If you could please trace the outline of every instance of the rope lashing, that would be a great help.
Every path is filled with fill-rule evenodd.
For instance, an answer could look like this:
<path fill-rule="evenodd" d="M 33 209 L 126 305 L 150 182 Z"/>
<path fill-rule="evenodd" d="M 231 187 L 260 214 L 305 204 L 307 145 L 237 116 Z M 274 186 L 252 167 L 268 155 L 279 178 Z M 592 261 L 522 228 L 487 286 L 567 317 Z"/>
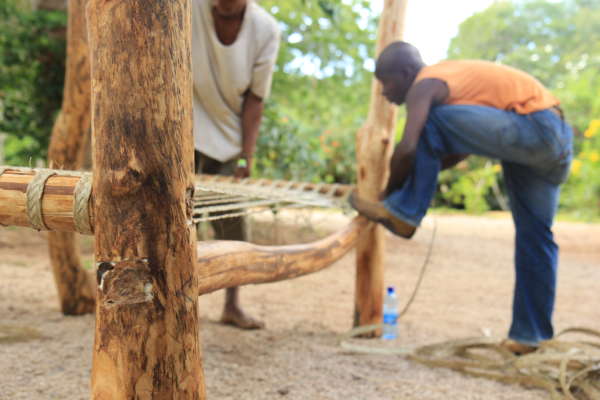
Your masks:
<path fill-rule="evenodd" d="M 91 234 L 93 233 L 90 221 L 89 208 L 89 201 L 92 189 L 92 173 L 83 173 L 74 190 L 73 214 L 75 227 L 78 232 L 82 234 Z"/>
<path fill-rule="evenodd" d="M 30 224 L 34 229 L 41 230 L 49 230 L 43 219 L 42 206 L 42 201 L 45 187 L 48 179 L 53 175 L 76 177 L 80 178 L 74 189 L 73 216 L 75 228 L 78 233 L 85 234 L 91 234 L 92 230 L 89 211 L 89 200 L 91 196 L 92 185 L 91 182 L 91 173 L 76 171 L 57 170 L 47 169 L 38 169 L 8 166 L 0 166 L 0 176 L 8 171 L 14 171 L 19 173 L 34 174 L 33 178 L 28 184 L 26 190 L 26 205 L 28 220 Z"/>
<path fill-rule="evenodd" d="M 33 228 L 39 231 L 48 229 L 43 220 L 42 211 L 42 198 L 47 179 L 57 173 L 55 171 L 43 169 L 34 170 L 35 175 L 34 176 L 27 186 L 26 192 L 27 202 L 27 214 L 30 222 Z"/>

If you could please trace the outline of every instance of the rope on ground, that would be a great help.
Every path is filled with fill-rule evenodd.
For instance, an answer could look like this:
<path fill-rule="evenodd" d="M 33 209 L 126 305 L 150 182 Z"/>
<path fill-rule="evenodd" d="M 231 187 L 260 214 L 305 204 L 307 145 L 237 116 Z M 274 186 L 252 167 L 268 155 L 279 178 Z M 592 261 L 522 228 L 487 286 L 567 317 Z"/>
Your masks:
<path fill-rule="evenodd" d="M 499 345 L 500 339 L 483 337 L 452 340 L 420 347 L 379 347 L 355 345 L 347 342 L 351 338 L 380 329 L 382 325 L 369 325 L 353 329 L 340 337 L 340 345 L 343 349 L 358 353 L 362 353 L 404 356 L 409 359 L 430 367 L 448 368 L 471 376 L 490 379 L 504 383 L 521 385 L 546 390 L 553 400 L 600 400 L 600 339 L 600 332 L 588 328 L 574 327 L 563 330 L 553 339 L 542 343 L 536 352 L 518 356 Z M 557 338 L 567 334 L 577 334 L 590 337 L 596 340 L 564 341 Z"/>
<path fill-rule="evenodd" d="M 433 228 L 426 255 L 424 260 L 414 289 L 409 299 L 403 309 L 399 313 L 398 318 L 402 317 L 407 313 L 415 298 L 419 290 L 427 269 L 431 256 L 437 232 L 437 221 L 434 217 L 433 222 Z"/>
<path fill-rule="evenodd" d="M 402 356 L 430 367 L 439 367 L 451 369 L 472 376 L 490 379 L 505 383 L 519 384 L 529 387 L 536 387 L 547 391 L 553 400 L 600 400 L 600 332 L 589 328 L 575 327 L 563 330 L 553 339 L 542 343 L 535 352 L 520 356 L 515 355 L 500 345 L 500 339 L 483 337 L 454 340 L 418 347 L 391 347 L 382 343 L 378 346 L 357 344 L 349 339 L 382 329 L 381 324 L 356 327 L 339 337 L 339 347 L 351 352 L 360 353 Z M 399 315 L 399 318 L 407 313 L 419 289 L 431 256 L 437 225 L 434 220 L 434 226 L 427 254 L 425 258 L 413 293 Z M 568 334 L 577 334 L 586 336 L 588 340 L 578 341 L 564 341 L 558 338 Z"/>
<path fill-rule="evenodd" d="M 406 355 L 411 354 L 412 349 L 406 348 L 395 348 L 385 347 L 381 348 L 369 346 L 363 346 L 348 342 L 348 339 L 359 336 L 378 330 L 382 328 L 382 324 L 375 324 L 356 327 L 349 331 L 340 338 L 340 346 L 345 349 L 355 352 L 377 354 L 395 354 Z M 399 313 L 398 318 L 403 317 L 409 310 L 419 290 L 430 261 L 437 232 L 437 221 L 434 217 L 433 222 L 433 228 L 426 255 L 422 264 L 417 281 L 411 295 L 405 305 Z"/>

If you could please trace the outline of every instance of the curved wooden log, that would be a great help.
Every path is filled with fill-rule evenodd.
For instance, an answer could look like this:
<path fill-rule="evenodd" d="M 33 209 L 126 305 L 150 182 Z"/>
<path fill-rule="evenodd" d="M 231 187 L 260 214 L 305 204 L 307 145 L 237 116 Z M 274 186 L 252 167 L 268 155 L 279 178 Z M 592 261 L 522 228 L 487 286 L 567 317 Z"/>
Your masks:
<path fill-rule="evenodd" d="M 197 266 L 198 288 L 199 296 L 219 289 L 249 284 L 266 283 L 290 279 L 316 272 L 329 266 L 346 254 L 354 245 L 363 229 L 370 223 L 362 217 L 356 217 L 343 229 L 327 237 L 312 243 L 294 245 L 274 246 L 263 246 L 237 241 L 213 241 L 199 242 L 197 246 L 198 260 Z"/>

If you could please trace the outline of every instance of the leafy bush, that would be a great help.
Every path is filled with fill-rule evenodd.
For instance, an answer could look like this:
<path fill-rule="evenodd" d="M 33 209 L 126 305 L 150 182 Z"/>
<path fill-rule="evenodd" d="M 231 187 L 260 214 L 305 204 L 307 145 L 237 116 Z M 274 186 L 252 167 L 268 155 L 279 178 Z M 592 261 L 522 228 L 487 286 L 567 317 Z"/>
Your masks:
<path fill-rule="evenodd" d="M 584 133 L 580 145 L 580 149 L 573 161 L 571 168 L 571 172 L 568 182 L 564 185 L 561 202 L 564 208 L 576 216 L 582 218 L 591 218 L 600 216 L 600 119 L 593 119 Z"/>
<path fill-rule="evenodd" d="M 596 160 L 600 143 L 597 132 L 598 123 L 596 118 L 600 113 L 600 79 L 597 73 L 600 63 L 600 2 L 584 0 L 567 0 L 559 2 L 551 2 L 540 0 L 517 1 L 497 2 L 485 10 L 470 17 L 460 25 L 458 34 L 450 44 L 449 57 L 455 59 L 484 59 L 513 66 L 528 72 L 539 79 L 562 101 L 561 105 L 565 111 L 566 119 L 573 127 L 576 134 L 574 144 L 577 156 L 574 161 L 570 178 L 562 188 L 561 207 L 582 217 L 600 216 L 598 201 L 599 164 Z M 447 201 L 456 206 L 463 206 L 469 211 L 485 210 L 484 201 L 491 208 L 495 208 L 494 201 L 498 197 L 492 189 L 501 187 L 501 175 L 497 174 L 497 184 L 489 186 L 487 167 L 475 158 L 469 158 L 467 177 L 457 173 L 444 173 L 441 178 L 442 188 L 447 190 L 437 202 L 448 206 Z M 584 136 L 578 133 L 585 131 Z"/>
<path fill-rule="evenodd" d="M 330 182 L 350 183 L 354 181 L 355 171 L 354 133 L 335 133 L 331 130 L 325 130 L 321 132 L 317 129 L 299 122 L 282 113 L 279 108 L 270 103 L 266 108 L 257 148 L 255 171 L 256 176 L 278 179 L 315 182 Z"/>
<path fill-rule="evenodd" d="M 33 11 L 21 8 L 16 0 L 3 0 L 0 4 L 0 133 L 7 134 L 4 151 L 7 163 L 15 165 L 27 165 L 45 157 L 53 120 L 61 104 L 65 62 L 65 37 L 66 16 L 63 12 L 51 11 Z"/>
<path fill-rule="evenodd" d="M 482 213 L 491 209 L 503 208 L 506 201 L 498 188 L 498 181 L 501 175 L 501 165 L 479 157 L 472 156 L 468 161 L 464 161 L 460 163 L 452 169 L 445 170 L 441 172 L 439 180 L 439 193 L 437 197 L 435 205 L 447 207 L 464 209 L 472 213 Z"/>

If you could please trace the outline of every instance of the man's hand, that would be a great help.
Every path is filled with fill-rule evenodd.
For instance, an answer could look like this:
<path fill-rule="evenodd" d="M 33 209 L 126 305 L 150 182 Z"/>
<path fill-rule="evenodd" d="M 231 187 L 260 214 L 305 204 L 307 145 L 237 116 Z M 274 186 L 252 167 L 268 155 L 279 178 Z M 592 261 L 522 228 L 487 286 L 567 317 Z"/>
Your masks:
<path fill-rule="evenodd" d="M 239 159 L 238 160 L 238 161 L 236 169 L 233 175 L 237 178 L 247 178 L 250 176 L 251 172 L 251 158 L 247 157 L 243 157 Z"/>

